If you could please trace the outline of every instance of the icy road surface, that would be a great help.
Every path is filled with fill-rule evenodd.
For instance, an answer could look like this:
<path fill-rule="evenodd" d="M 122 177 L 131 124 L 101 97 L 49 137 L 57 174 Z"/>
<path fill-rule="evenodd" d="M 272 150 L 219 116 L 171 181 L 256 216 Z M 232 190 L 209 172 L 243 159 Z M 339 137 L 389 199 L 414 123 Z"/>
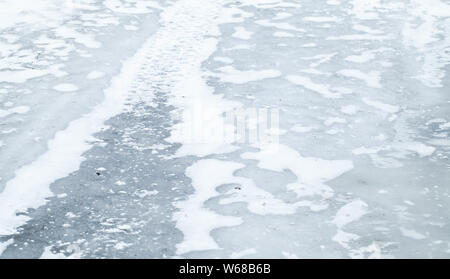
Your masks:
<path fill-rule="evenodd" d="M 450 258 L 450 35 L 450 0 L 289 0 L 179 0 L 175 1 L 119 0 L 0 0 L 0 258 L 368 258 Z M 244 118 L 229 118 L 230 112 L 243 112 Z M 257 138 L 250 137 L 254 129 L 261 132 Z M 274 125 L 262 130 L 269 119 Z"/>

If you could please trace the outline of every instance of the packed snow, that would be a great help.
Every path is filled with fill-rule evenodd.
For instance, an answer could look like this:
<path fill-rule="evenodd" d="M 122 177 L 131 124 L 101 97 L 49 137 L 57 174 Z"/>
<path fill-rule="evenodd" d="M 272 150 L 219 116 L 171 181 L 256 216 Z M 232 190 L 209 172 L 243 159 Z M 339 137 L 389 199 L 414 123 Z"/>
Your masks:
<path fill-rule="evenodd" d="M 0 258 L 395 258 L 450 258 L 450 77 L 450 3 L 445 0 L 320 0 L 141 0 L 0 0 Z"/>

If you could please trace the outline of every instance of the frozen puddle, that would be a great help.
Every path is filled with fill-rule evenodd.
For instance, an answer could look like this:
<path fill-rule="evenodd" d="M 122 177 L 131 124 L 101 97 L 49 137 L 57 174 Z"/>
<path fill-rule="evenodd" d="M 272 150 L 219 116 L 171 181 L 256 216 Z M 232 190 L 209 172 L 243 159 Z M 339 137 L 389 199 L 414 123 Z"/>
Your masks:
<path fill-rule="evenodd" d="M 444 1 L 371 1 L 206 0 L 148 1 L 104 0 L 73 7 L 51 3 L 35 3 L 29 7 L 2 5 L 0 21 L 0 54 L 3 62 L 0 76 L 0 258 L 387 258 L 450 257 L 449 125 L 448 62 L 450 5 Z"/>

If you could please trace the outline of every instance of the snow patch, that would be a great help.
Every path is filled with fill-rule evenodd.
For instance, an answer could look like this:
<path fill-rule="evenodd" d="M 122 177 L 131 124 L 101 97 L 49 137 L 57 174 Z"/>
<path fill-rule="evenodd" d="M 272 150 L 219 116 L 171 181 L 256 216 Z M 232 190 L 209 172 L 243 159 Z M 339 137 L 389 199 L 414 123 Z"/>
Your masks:
<path fill-rule="evenodd" d="M 184 254 L 192 251 L 203 250 L 218 249 L 219 247 L 215 240 L 211 237 L 210 232 L 218 227 L 235 226 L 242 223 L 241 218 L 229 216 L 220 215 L 204 207 L 204 203 L 208 200 L 218 195 L 216 188 L 221 185 L 230 183 L 233 179 L 233 173 L 238 169 L 243 167 L 242 164 L 209 159 L 210 160 L 202 160 L 195 163 L 186 169 L 186 175 L 192 179 L 192 185 L 195 191 L 194 194 L 190 195 L 186 201 L 177 202 L 173 204 L 180 210 L 172 216 L 176 223 L 176 227 L 182 231 L 184 236 L 182 242 L 176 245 L 177 250 L 177 254 Z"/>
<path fill-rule="evenodd" d="M 8 246 L 14 243 L 14 239 L 10 239 L 5 242 L 0 242 L 0 256 L 2 255 L 5 250 L 6 250 Z"/>
<path fill-rule="evenodd" d="M 246 249 L 239 252 L 233 252 L 230 256 L 231 259 L 236 259 L 244 257 L 250 255 L 255 254 L 257 253 L 256 249 L 252 248 L 248 249 Z"/>
<path fill-rule="evenodd" d="M 91 71 L 86 77 L 86 78 L 91 80 L 100 78 L 104 76 L 105 74 L 104 72 L 95 70 L 96 71 Z"/>
<path fill-rule="evenodd" d="M 258 161 L 258 167 L 269 170 L 281 172 L 286 169 L 291 170 L 297 177 L 297 181 L 288 185 L 288 188 L 296 193 L 298 197 L 317 196 L 325 198 L 329 198 L 333 196 L 333 189 L 324 183 L 338 177 L 353 168 L 353 162 L 345 160 L 326 160 L 318 158 L 302 157 L 299 152 L 286 145 L 280 144 L 262 145 L 260 152 L 246 152 L 240 156 L 245 159 L 253 159 Z"/>
<path fill-rule="evenodd" d="M 59 84 L 53 87 L 54 90 L 62 92 L 70 92 L 77 91 L 79 88 L 73 84 L 65 83 L 61 83 L 63 84 Z"/>
<path fill-rule="evenodd" d="M 232 34 L 232 37 L 244 40 L 249 40 L 251 37 L 253 33 L 253 32 L 248 31 L 243 27 L 235 27 L 235 33 Z"/>
<path fill-rule="evenodd" d="M 309 77 L 305 77 L 296 75 L 290 75 L 286 77 L 287 80 L 294 84 L 302 86 L 307 89 L 320 94 L 324 97 L 327 98 L 341 98 L 341 94 L 337 93 L 330 89 L 330 86 L 325 84 L 318 84 L 313 82 Z"/>
<path fill-rule="evenodd" d="M 372 100 L 367 98 L 363 98 L 363 102 L 370 106 L 371 106 L 380 110 L 384 112 L 391 113 L 397 113 L 400 109 L 398 106 L 394 105 L 387 104 L 377 101 Z"/>
<path fill-rule="evenodd" d="M 281 72 L 277 70 L 270 69 L 266 70 L 256 70 L 240 71 L 231 66 L 227 66 L 217 69 L 222 72 L 219 74 L 210 74 L 213 76 L 219 77 L 222 82 L 226 82 L 238 84 L 244 84 L 249 82 L 258 81 L 265 79 L 274 78 L 281 76 Z"/>

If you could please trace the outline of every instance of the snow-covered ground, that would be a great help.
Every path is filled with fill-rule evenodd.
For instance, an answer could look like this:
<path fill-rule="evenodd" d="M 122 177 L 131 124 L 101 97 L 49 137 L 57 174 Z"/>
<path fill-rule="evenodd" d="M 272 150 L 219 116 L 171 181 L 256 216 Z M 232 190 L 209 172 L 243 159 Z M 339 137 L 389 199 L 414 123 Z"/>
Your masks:
<path fill-rule="evenodd" d="M 0 0 L 0 258 L 329 258 L 450 258 L 450 77 L 450 2 L 446 0 L 239 0 L 37 0 Z"/>

